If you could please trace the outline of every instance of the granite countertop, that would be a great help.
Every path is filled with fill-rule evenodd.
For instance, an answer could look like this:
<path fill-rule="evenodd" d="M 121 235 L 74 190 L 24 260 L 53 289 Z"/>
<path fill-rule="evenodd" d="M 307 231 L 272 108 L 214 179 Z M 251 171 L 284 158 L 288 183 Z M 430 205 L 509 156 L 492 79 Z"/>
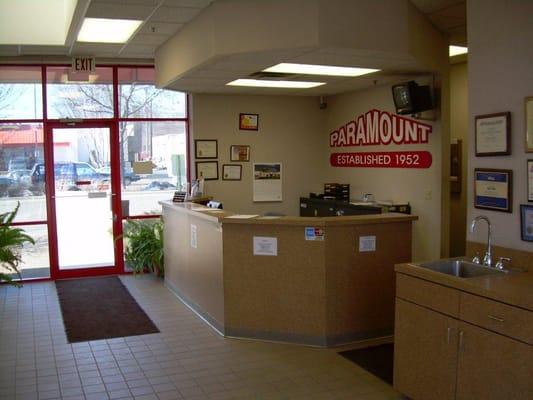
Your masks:
<path fill-rule="evenodd" d="M 343 225 L 373 224 L 412 221 L 417 220 L 418 216 L 396 213 L 390 213 L 348 216 L 326 217 L 310 217 L 288 216 L 277 217 L 256 215 L 244 218 L 236 218 L 240 214 L 224 210 L 218 210 L 201 205 L 187 202 L 181 203 L 174 203 L 171 201 L 159 201 L 162 206 L 181 212 L 194 213 L 199 217 L 226 224 L 257 224 L 280 225 L 322 226 Z"/>
<path fill-rule="evenodd" d="M 396 272 L 416 277 L 439 284 L 484 297 L 533 311 L 533 271 L 528 271 L 524 272 L 512 271 L 506 274 L 503 273 L 499 274 L 486 275 L 469 278 L 462 278 L 448 275 L 420 267 L 413 263 L 406 263 L 404 264 L 398 264 L 394 267 Z"/>

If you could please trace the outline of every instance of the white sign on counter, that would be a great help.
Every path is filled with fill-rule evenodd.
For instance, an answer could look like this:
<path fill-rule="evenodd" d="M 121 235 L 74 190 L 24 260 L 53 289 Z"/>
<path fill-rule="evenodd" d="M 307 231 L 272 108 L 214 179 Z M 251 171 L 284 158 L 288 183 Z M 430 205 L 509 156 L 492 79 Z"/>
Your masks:
<path fill-rule="evenodd" d="M 376 236 L 360 236 L 359 239 L 359 252 L 375 252 L 376 250 Z"/>
<path fill-rule="evenodd" d="M 190 226 L 190 244 L 191 248 L 197 248 L 197 226 L 192 224 Z"/>
<path fill-rule="evenodd" d="M 270 256 L 277 256 L 277 237 L 269 237 L 253 236 L 253 255 Z"/>

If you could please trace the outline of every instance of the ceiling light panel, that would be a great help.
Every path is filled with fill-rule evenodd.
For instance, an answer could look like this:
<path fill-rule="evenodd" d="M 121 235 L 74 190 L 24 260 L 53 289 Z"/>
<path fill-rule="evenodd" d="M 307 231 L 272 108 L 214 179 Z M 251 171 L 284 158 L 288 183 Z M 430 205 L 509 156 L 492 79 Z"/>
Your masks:
<path fill-rule="evenodd" d="M 94 18 L 85 18 L 81 29 L 78 35 L 77 41 L 81 42 L 104 43 L 124 43 L 128 41 L 131 36 L 138 28 L 143 21 L 137 20 L 114 19 Z"/>
<path fill-rule="evenodd" d="M 288 63 L 281 63 L 263 70 L 263 72 L 286 73 L 290 73 L 310 75 L 338 76 L 351 77 L 355 77 L 379 71 L 379 69 L 375 69 L 354 67 L 347 67 L 323 65 L 289 63 Z"/>
<path fill-rule="evenodd" d="M 453 46 L 449 46 L 449 56 L 451 57 L 459 55 L 468 53 L 468 49 L 467 47 L 459 46 L 455 46 L 451 45 Z"/>
<path fill-rule="evenodd" d="M 233 81 L 226 84 L 226 85 L 231 86 L 261 87 L 272 88 L 292 88 L 296 89 L 317 87 L 326 84 L 323 82 L 293 81 L 271 80 L 245 79 L 238 79 Z"/>

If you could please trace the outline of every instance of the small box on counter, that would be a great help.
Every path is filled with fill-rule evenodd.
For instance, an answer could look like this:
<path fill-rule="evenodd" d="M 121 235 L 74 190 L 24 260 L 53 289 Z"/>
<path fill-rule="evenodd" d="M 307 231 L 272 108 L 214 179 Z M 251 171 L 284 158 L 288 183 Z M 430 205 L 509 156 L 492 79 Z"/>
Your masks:
<path fill-rule="evenodd" d="M 349 201 L 350 197 L 350 184 L 329 183 L 325 183 L 324 186 L 324 197 L 333 197 L 338 200 Z"/>

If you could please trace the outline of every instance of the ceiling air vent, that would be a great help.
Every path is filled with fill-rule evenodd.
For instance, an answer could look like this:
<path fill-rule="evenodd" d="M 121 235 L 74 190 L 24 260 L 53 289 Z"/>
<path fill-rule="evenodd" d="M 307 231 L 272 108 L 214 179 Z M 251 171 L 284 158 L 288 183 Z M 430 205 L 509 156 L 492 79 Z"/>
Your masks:
<path fill-rule="evenodd" d="M 280 80 L 298 80 L 299 76 L 300 75 L 287 73 L 282 73 L 266 72 L 261 71 L 250 74 L 249 77 L 255 79 L 259 79 Z"/>

